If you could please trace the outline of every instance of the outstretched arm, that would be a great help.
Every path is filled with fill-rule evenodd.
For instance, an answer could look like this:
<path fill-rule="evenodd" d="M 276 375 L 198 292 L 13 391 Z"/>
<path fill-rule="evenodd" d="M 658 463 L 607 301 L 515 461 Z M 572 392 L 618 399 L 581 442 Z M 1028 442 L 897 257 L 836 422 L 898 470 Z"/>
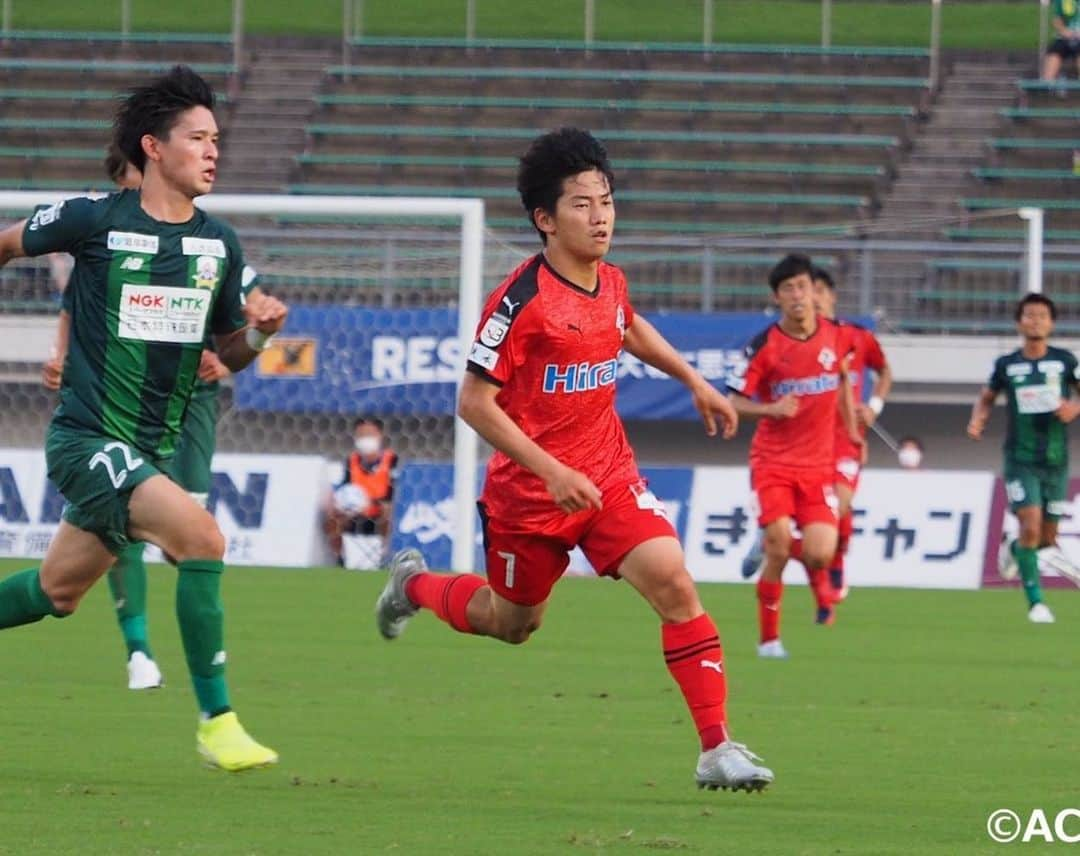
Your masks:
<path fill-rule="evenodd" d="M 974 441 L 980 439 L 984 428 L 989 418 L 996 395 L 994 391 L 988 387 L 984 387 L 980 392 L 974 404 L 967 428 L 967 436 Z"/>
<path fill-rule="evenodd" d="M 785 419 L 793 417 L 798 411 L 799 403 L 797 398 L 792 394 L 786 394 L 781 398 L 771 402 L 759 402 L 738 393 L 732 393 L 731 400 L 734 408 L 741 415 L 756 418 L 764 418 Z"/>
<path fill-rule="evenodd" d="M 716 418 L 719 417 L 723 431 L 722 436 L 727 439 L 735 435 L 738 424 L 738 415 L 731 402 L 697 372 L 656 329 L 653 325 L 640 315 L 635 315 L 625 335 L 624 346 L 628 352 L 687 386 L 691 393 L 695 407 L 701 415 L 708 435 L 713 437 L 718 431 Z"/>
<path fill-rule="evenodd" d="M 497 403 L 498 386 L 470 372 L 464 377 L 458 409 L 458 415 L 490 444 L 539 477 L 557 505 L 568 514 L 601 506 L 601 492 L 584 474 L 563 464 L 528 437 Z"/>
<path fill-rule="evenodd" d="M 22 237 L 27 221 L 23 220 L 0 231 L 0 268 L 13 259 L 26 256 L 22 241 Z"/>

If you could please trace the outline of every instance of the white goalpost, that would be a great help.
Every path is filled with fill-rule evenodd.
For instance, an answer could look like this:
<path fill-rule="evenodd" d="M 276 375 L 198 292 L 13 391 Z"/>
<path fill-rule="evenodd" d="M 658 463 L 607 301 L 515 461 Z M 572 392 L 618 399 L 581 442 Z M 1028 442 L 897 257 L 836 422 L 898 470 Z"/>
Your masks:
<path fill-rule="evenodd" d="M 458 388 L 462 382 L 466 352 L 478 322 L 483 288 L 483 266 L 485 213 L 483 200 L 473 198 L 457 198 L 326 196 L 214 194 L 196 199 L 196 204 L 207 212 L 225 217 L 279 216 L 288 215 L 334 218 L 352 217 L 433 219 L 438 220 L 456 219 L 460 226 L 457 307 L 457 336 L 461 346 L 459 365 L 455 366 Z M 478 437 L 455 413 L 453 417 L 453 509 L 451 570 L 462 571 L 473 570 L 476 532 L 476 477 L 478 462 Z M 0 209 L 6 214 L 22 211 L 27 217 L 35 206 L 87 194 L 33 190 L 0 192 Z M 364 239 L 359 233 L 354 243 L 361 244 Z"/>

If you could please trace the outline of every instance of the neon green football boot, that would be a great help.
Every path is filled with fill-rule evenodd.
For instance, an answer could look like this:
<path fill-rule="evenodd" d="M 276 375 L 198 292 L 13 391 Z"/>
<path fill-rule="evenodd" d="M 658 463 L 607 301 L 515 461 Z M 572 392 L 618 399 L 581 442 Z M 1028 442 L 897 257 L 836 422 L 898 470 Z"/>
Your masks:
<path fill-rule="evenodd" d="M 277 752 L 256 742 L 239 723 L 236 713 L 230 711 L 212 718 L 200 721 L 197 731 L 197 750 L 207 764 L 230 772 L 236 772 L 277 763 L 279 757 Z"/>

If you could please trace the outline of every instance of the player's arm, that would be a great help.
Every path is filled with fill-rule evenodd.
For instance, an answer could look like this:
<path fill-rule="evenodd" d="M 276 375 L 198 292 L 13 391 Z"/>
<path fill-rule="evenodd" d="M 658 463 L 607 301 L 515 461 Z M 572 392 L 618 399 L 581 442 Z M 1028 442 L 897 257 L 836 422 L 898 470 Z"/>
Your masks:
<path fill-rule="evenodd" d="M 991 387 L 987 386 L 982 388 L 973 406 L 971 415 L 966 432 L 968 437 L 973 440 L 979 440 L 991 413 L 997 394 Z"/>
<path fill-rule="evenodd" d="M 891 367 L 874 338 L 877 359 L 871 367 L 875 374 L 875 382 L 868 402 L 856 402 L 856 414 L 860 422 L 867 427 L 871 427 L 881 413 L 893 385 L 893 376 Z"/>
<path fill-rule="evenodd" d="M 26 256 L 22 236 L 27 224 L 27 220 L 23 220 L 0 231 L 0 267 L 6 265 L 9 261 Z"/>
<path fill-rule="evenodd" d="M 62 310 L 58 316 L 57 327 L 54 342 L 49 358 L 43 366 L 42 377 L 43 385 L 50 390 L 58 390 L 61 386 L 63 366 L 68 349 L 71 319 L 67 310 Z"/>
<path fill-rule="evenodd" d="M 852 385 L 850 380 L 846 357 L 839 377 L 840 383 L 838 401 L 838 415 L 847 432 L 849 438 L 856 447 L 862 447 L 864 443 L 862 436 L 858 428 L 858 420 Z"/>
<path fill-rule="evenodd" d="M 772 402 L 761 402 L 738 393 L 733 392 L 730 397 L 731 402 L 737 413 L 752 418 L 762 418 L 785 419 L 794 417 L 798 411 L 798 399 L 790 393 Z"/>
<path fill-rule="evenodd" d="M 1067 387 L 1066 396 L 1062 401 L 1056 412 L 1058 419 L 1065 424 L 1069 424 L 1080 415 L 1080 401 L 1072 395 L 1080 391 L 1080 364 L 1073 362 L 1071 366 L 1071 378 Z"/>
<path fill-rule="evenodd" d="M 220 362 L 231 372 L 238 372 L 250 364 L 265 347 L 270 337 L 282 329 L 289 310 L 283 302 L 262 292 L 256 287 L 242 300 L 243 314 L 248 326 L 237 329 L 230 333 L 215 335 L 215 345 Z"/>
<path fill-rule="evenodd" d="M 539 477 L 557 505 L 568 514 L 601 506 L 601 492 L 584 474 L 563 464 L 528 437 L 496 402 L 499 386 L 471 372 L 467 372 L 462 387 L 457 414 L 490 444 Z"/>
<path fill-rule="evenodd" d="M 635 313 L 625 335 L 623 346 L 632 355 L 684 384 L 690 390 L 694 405 L 702 416 L 708 436 L 715 436 L 717 432 L 716 416 L 721 419 L 724 439 L 733 437 L 738 427 L 738 416 L 730 401 L 701 376 L 656 329 L 653 325 L 640 315 Z"/>

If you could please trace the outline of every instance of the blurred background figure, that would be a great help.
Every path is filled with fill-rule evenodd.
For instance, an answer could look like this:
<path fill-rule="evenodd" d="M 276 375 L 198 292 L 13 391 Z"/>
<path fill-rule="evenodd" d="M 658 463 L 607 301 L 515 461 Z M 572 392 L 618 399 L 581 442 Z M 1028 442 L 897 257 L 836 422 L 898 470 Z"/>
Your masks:
<path fill-rule="evenodd" d="M 392 509 L 394 484 L 397 476 L 398 456 L 388 445 L 382 420 L 362 417 L 354 422 L 353 439 L 354 448 L 345 461 L 343 479 L 336 485 L 325 514 L 324 528 L 330 550 L 342 566 L 352 569 L 371 569 L 379 566 L 386 552 Z"/>
<path fill-rule="evenodd" d="M 897 454 L 899 466 L 904 469 L 917 469 L 921 468 L 924 454 L 924 447 L 922 441 L 916 437 L 912 436 L 905 436 L 899 441 Z"/>

